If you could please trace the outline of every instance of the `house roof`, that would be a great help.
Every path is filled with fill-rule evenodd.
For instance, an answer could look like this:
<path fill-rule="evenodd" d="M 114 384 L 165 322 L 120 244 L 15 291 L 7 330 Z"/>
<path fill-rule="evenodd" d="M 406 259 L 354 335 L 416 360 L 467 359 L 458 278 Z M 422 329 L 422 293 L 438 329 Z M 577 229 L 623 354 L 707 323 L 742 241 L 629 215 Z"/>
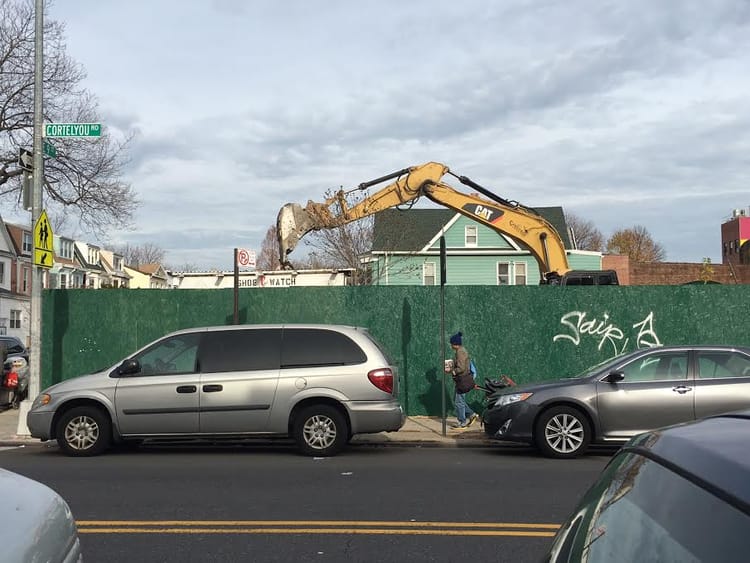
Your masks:
<path fill-rule="evenodd" d="M 5 226 L 7 231 L 13 244 L 13 249 L 18 256 L 23 255 L 23 232 L 31 232 L 30 228 L 8 223 L 6 221 Z"/>
<path fill-rule="evenodd" d="M 425 247 L 456 214 L 453 210 L 447 209 L 387 209 L 374 215 L 373 236 L 373 251 L 418 251 Z M 565 248 L 572 248 L 562 206 L 532 208 L 554 226 L 563 241 Z"/>

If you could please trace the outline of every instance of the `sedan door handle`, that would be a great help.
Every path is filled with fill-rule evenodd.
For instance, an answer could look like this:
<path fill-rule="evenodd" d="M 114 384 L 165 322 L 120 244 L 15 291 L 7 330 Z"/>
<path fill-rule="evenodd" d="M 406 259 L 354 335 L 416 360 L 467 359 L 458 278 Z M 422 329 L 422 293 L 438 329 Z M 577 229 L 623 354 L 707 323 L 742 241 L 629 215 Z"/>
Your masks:
<path fill-rule="evenodd" d="M 674 387 L 672 390 L 680 394 L 684 394 L 692 390 L 692 388 L 687 386 L 682 385 L 680 386 Z"/>
<path fill-rule="evenodd" d="M 223 386 L 221 385 L 204 385 L 202 389 L 203 389 L 204 392 L 219 392 L 223 390 Z"/>
<path fill-rule="evenodd" d="M 176 389 L 177 393 L 195 393 L 197 390 L 197 386 L 193 385 L 186 385 L 182 386 L 178 386 Z"/>

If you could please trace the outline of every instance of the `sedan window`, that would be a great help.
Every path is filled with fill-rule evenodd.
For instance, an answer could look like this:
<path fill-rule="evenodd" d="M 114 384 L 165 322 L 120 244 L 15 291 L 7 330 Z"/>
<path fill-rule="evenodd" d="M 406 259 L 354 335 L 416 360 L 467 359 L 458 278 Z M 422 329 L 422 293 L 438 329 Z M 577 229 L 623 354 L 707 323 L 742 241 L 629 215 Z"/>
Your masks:
<path fill-rule="evenodd" d="M 687 378 L 688 355 L 686 350 L 685 352 L 668 352 L 652 354 L 648 356 L 637 359 L 621 368 L 624 378 L 623 382 L 639 382 L 673 380 L 683 380 Z"/>
<path fill-rule="evenodd" d="M 703 379 L 745 377 L 750 377 L 750 357 L 734 352 L 708 351 L 710 352 L 698 352 L 698 376 Z"/>

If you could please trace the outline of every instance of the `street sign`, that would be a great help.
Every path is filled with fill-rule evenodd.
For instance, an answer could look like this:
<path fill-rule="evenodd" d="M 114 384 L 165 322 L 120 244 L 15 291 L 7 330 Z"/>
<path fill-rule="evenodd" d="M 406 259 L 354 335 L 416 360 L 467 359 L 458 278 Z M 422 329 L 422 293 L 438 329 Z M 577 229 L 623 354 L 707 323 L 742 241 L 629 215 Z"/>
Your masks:
<path fill-rule="evenodd" d="M 43 140 L 43 153 L 48 156 L 53 158 L 56 157 L 57 152 L 55 146 L 45 140 L 44 142 Z"/>
<path fill-rule="evenodd" d="M 34 254 L 34 264 L 41 267 L 49 269 L 53 267 L 53 252 L 44 250 L 36 249 L 35 247 Z"/>
<path fill-rule="evenodd" d="M 101 123 L 46 123 L 44 126 L 44 137 L 100 137 L 102 128 Z"/>
<path fill-rule="evenodd" d="M 41 267 L 48 268 L 53 268 L 53 245 L 54 235 L 45 210 L 42 211 L 34 227 L 34 264 Z"/>
<path fill-rule="evenodd" d="M 253 250 L 249 250 L 241 248 L 237 248 L 237 262 L 238 266 L 243 267 L 256 268 L 256 252 Z"/>
<path fill-rule="evenodd" d="M 29 172 L 33 171 L 33 152 L 24 148 L 19 147 L 19 156 L 18 163 L 21 168 Z"/>

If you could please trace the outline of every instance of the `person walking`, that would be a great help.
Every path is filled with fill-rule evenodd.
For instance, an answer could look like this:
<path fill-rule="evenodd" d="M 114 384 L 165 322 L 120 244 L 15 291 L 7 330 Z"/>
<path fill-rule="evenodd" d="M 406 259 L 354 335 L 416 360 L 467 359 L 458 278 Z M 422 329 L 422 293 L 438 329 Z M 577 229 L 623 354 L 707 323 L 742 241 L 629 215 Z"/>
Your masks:
<path fill-rule="evenodd" d="M 450 337 L 450 345 L 454 352 L 455 356 L 452 367 L 449 371 L 455 384 L 455 401 L 456 413 L 458 421 L 456 428 L 462 429 L 467 428 L 473 424 L 479 417 L 468 405 L 466 401 L 466 396 L 475 386 L 473 375 L 471 371 L 471 361 L 468 353 L 466 349 L 463 345 L 461 332 L 458 332 Z"/>

